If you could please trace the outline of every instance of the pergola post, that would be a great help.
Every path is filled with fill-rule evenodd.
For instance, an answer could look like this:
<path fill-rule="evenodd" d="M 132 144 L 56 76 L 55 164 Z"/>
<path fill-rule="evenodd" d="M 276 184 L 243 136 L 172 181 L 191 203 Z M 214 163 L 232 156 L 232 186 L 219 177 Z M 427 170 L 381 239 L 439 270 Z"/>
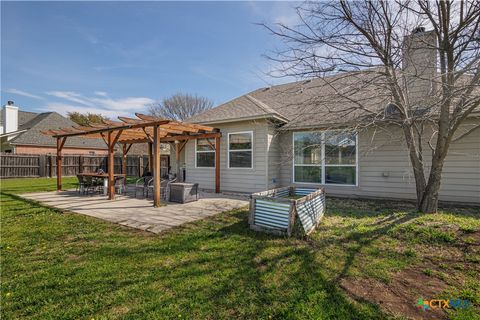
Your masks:
<path fill-rule="evenodd" d="M 215 137 L 215 191 L 216 193 L 220 193 L 220 137 L 216 136 L 218 137 Z"/>
<path fill-rule="evenodd" d="M 154 164 L 153 155 L 153 145 L 150 141 L 148 144 L 148 154 L 149 158 L 148 163 L 148 170 L 151 174 L 153 171 L 153 162 Z"/>
<path fill-rule="evenodd" d="M 127 169 L 127 157 L 128 149 L 126 144 L 123 144 L 122 161 L 122 174 L 126 175 L 125 176 L 125 178 L 123 180 L 123 184 L 124 188 L 126 187 Z"/>
<path fill-rule="evenodd" d="M 153 169 L 154 189 L 153 193 L 154 197 L 154 206 L 158 208 L 161 204 L 160 197 L 161 193 L 160 191 L 161 185 L 160 180 L 161 182 L 161 165 L 160 161 L 161 157 L 160 150 L 160 126 L 155 124 L 154 129 L 153 154 L 154 161 L 153 162 Z"/>
<path fill-rule="evenodd" d="M 109 131 L 108 134 L 108 196 L 109 200 L 111 200 L 115 199 L 114 174 L 114 147 L 112 131 Z"/>
<path fill-rule="evenodd" d="M 57 138 L 57 155 L 56 160 L 57 180 L 57 191 L 61 191 L 62 187 L 62 150 L 67 138 L 65 137 L 63 138 Z"/>
<path fill-rule="evenodd" d="M 183 141 L 176 140 L 174 144 L 175 144 L 176 157 L 176 161 L 177 173 L 176 171 L 177 177 L 177 181 L 183 182 L 183 178 L 181 175 L 181 167 L 180 169 L 181 163 L 181 153 L 187 142 L 187 140 Z"/>

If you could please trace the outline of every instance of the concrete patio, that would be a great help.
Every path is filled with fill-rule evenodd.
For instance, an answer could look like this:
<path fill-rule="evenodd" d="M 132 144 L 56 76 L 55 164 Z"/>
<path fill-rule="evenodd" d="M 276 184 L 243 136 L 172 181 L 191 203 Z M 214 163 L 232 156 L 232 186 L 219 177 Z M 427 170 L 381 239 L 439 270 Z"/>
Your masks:
<path fill-rule="evenodd" d="M 156 233 L 190 222 L 212 216 L 222 212 L 240 208 L 248 205 L 248 199 L 244 196 L 200 192 L 198 201 L 183 204 L 164 202 L 164 206 L 155 208 L 151 199 L 137 198 L 127 195 L 117 196 L 115 200 L 108 200 L 108 196 L 94 195 L 80 195 L 74 191 L 63 191 L 61 192 L 48 192 L 23 194 L 22 197 L 40 202 L 48 206 L 97 218 L 133 228 Z"/>

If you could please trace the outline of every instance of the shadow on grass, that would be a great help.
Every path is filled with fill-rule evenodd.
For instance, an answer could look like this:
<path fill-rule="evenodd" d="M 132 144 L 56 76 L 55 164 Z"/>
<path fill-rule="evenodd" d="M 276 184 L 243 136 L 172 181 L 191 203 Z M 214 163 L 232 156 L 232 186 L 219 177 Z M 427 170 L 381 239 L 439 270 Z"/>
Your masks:
<path fill-rule="evenodd" d="M 376 306 L 366 303 L 357 304 L 348 300 L 336 283 L 327 279 L 316 261 L 310 246 L 287 239 L 256 233 L 248 229 L 246 211 L 237 211 L 216 216 L 154 237 L 113 228 L 109 225 L 98 225 L 79 215 L 62 216 L 52 219 L 52 215 L 37 213 L 35 219 L 22 219 L 23 227 L 13 224 L 6 240 L 15 248 L 15 230 L 21 231 L 21 240 L 35 235 L 36 242 L 21 242 L 15 254 L 7 255 L 4 273 L 7 287 L 15 287 L 15 299 L 8 300 L 2 308 L 2 317 L 10 318 L 28 315 L 39 318 L 118 317 L 117 310 L 124 310 L 126 318 L 178 318 L 182 314 L 190 318 L 227 318 L 248 319 L 259 318 L 296 319 L 300 318 L 359 319 L 386 319 Z M 22 206 L 26 212 L 37 212 L 37 208 L 47 208 L 36 202 L 11 194 L 4 194 L 10 208 Z M 49 240 L 47 251 L 39 251 L 37 244 Z M 50 232 L 69 235 L 74 238 L 49 237 Z M 21 267 L 22 273 L 16 277 L 10 276 Z M 33 297 L 37 303 L 31 304 Z M 81 242 L 86 237 L 89 241 Z"/>

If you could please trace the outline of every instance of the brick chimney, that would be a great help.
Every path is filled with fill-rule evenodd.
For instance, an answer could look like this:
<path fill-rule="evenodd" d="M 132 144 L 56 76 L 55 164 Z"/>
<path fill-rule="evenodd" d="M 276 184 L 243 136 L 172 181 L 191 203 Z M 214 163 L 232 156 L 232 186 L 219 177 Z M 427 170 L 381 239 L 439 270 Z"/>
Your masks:
<path fill-rule="evenodd" d="M 13 101 L 8 101 L 7 104 L 2 107 L 1 114 L 1 132 L 2 134 L 16 131 L 18 130 L 18 107 L 15 106 Z"/>
<path fill-rule="evenodd" d="M 432 95 L 436 89 L 435 82 L 435 78 L 437 70 L 437 45 L 435 33 L 432 31 L 425 31 L 425 27 L 418 27 L 409 35 L 405 37 L 403 45 L 403 55 L 402 68 L 405 75 L 406 84 L 409 94 L 410 104 L 418 104 L 427 97 Z"/>

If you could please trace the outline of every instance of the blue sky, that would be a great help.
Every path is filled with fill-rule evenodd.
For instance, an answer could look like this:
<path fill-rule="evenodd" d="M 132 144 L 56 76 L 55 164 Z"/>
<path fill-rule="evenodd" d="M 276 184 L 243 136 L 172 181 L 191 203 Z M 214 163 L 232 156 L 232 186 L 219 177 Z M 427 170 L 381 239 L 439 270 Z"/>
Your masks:
<path fill-rule="evenodd" d="M 13 99 L 22 110 L 37 111 L 56 111 L 64 114 L 68 111 L 99 112 L 111 117 L 145 111 L 146 104 L 178 92 L 196 93 L 213 99 L 216 105 L 254 89 L 283 81 L 265 76 L 272 64 L 261 56 L 281 44 L 256 22 L 296 24 L 296 16 L 293 9 L 295 3 L 281 2 L 8 2 L 1 1 L 1 104 Z"/>

